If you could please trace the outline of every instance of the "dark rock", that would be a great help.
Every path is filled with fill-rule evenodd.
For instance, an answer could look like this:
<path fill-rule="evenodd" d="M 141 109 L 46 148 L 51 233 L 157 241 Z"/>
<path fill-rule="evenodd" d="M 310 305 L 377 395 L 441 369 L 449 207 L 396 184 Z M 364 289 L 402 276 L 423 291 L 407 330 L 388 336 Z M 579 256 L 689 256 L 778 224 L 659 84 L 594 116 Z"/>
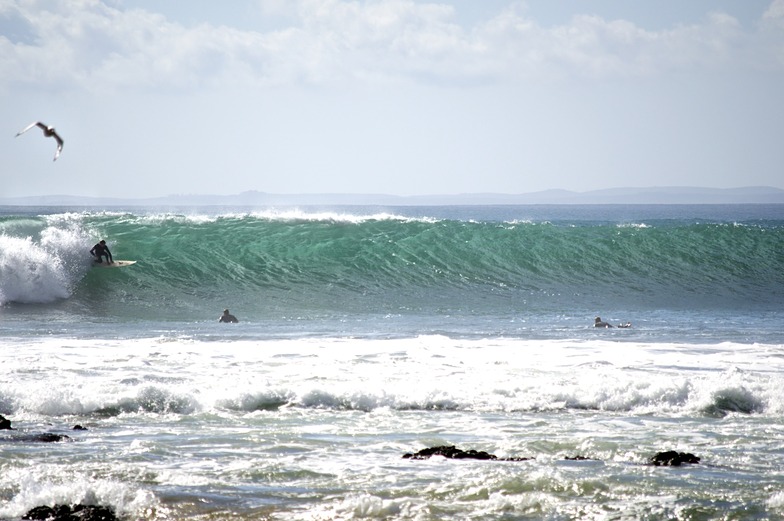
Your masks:
<path fill-rule="evenodd" d="M 0 415 L 0 430 L 14 430 L 11 426 L 11 421 L 4 417 L 4 416 Z"/>
<path fill-rule="evenodd" d="M 36 441 L 48 443 L 67 441 L 71 440 L 70 436 L 51 433 L 44 433 L 40 434 L 36 434 L 31 436 L 31 441 Z"/>
<path fill-rule="evenodd" d="M 440 446 L 423 449 L 414 454 L 405 454 L 403 457 L 407 459 L 427 459 L 434 455 L 441 456 L 450 459 L 472 459 L 487 460 L 496 459 L 496 456 L 486 452 L 473 450 L 465 451 L 458 449 L 454 446 Z"/>
<path fill-rule="evenodd" d="M 35 441 L 51 442 L 54 441 L 63 441 L 70 438 L 65 435 L 61 435 L 46 433 L 48 434 L 34 435 L 33 437 Z M 11 421 L 4 417 L 5 416 L 0 415 L 0 430 L 18 430 L 11 426 Z M 80 425 L 73 426 L 73 430 L 87 430 L 86 428 Z"/>
<path fill-rule="evenodd" d="M 418 460 L 427 459 L 435 455 L 442 456 L 451 459 L 472 459 L 483 460 L 506 461 L 525 461 L 530 458 L 499 458 L 492 454 L 482 451 L 469 450 L 465 451 L 454 446 L 440 446 L 423 449 L 413 454 L 407 453 L 403 455 L 403 459 L 416 459 Z"/>
<path fill-rule="evenodd" d="M 673 451 L 666 451 L 664 452 L 660 452 L 649 459 L 650 463 L 656 466 L 679 466 L 684 463 L 693 464 L 699 463 L 700 458 L 692 454 L 688 453 Z"/>
<path fill-rule="evenodd" d="M 64 434 L 48 433 L 16 433 L 10 436 L 1 438 L 3 442 L 20 443 L 54 443 L 59 442 L 72 441 L 72 438 Z"/>
<path fill-rule="evenodd" d="M 27 512 L 21 519 L 25 520 L 67 521 L 117 521 L 118 519 L 111 507 L 107 507 L 94 505 L 84 505 L 78 504 L 73 506 L 63 505 L 55 505 L 54 507 L 42 506 L 36 507 Z"/>

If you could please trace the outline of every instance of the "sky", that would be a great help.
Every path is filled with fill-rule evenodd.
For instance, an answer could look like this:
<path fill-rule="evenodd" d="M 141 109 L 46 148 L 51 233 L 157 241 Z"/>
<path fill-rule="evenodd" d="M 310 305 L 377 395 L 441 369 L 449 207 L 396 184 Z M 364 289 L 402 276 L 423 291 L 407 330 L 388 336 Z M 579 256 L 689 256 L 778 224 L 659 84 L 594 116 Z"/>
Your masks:
<path fill-rule="evenodd" d="M 279 194 L 335 193 L 409 195 L 484 193 L 519 194 L 559 188 L 581 192 L 604 188 L 671 186 L 725 188 L 760 186 L 784 187 L 784 0 L 660 0 L 652 3 L 623 0 L 225 0 L 0 0 L 0 197 L 55 195 L 138 198 L 183 194 L 235 194 L 251 190 Z M 14 134 L 35 120 L 54 126 L 66 143 L 58 161 L 52 161 L 56 143 L 36 128 L 16 138 Z"/>

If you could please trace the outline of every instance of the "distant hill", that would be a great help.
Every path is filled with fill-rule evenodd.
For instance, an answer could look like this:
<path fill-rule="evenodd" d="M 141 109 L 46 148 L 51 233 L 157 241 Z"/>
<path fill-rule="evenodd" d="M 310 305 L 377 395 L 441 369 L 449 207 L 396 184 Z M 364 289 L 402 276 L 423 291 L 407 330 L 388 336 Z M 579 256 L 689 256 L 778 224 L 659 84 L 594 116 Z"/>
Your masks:
<path fill-rule="evenodd" d="M 552 190 L 520 194 L 506 194 L 488 193 L 400 196 L 379 194 L 273 194 L 255 191 L 249 191 L 234 195 L 193 195 L 183 194 L 154 198 L 107 198 L 58 195 L 0 198 L 0 205 L 38 206 L 227 206 L 356 205 L 384 205 L 395 206 L 418 205 L 585 204 L 784 204 L 784 190 L 772 187 L 748 187 L 725 189 L 690 187 L 649 187 L 645 188 L 619 188 L 579 192 L 563 190 Z"/>

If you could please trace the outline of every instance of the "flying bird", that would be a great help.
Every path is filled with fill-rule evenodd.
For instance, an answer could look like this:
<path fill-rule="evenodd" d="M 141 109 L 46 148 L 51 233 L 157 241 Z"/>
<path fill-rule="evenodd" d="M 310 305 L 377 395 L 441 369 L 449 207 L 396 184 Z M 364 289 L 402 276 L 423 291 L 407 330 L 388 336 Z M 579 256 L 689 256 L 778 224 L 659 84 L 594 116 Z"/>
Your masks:
<path fill-rule="evenodd" d="M 54 157 L 53 161 L 56 161 L 60 154 L 62 150 L 64 142 L 62 138 L 57 134 L 54 128 L 45 124 L 41 122 L 33 122 L 25 128 L 17 133 L 16 136 L 17 137 L 22 134 L 34 127 L 37 126 L 42 129 L 45 137 L 52 137 L 56 140 L 57 144 L 57 148 Z"/>

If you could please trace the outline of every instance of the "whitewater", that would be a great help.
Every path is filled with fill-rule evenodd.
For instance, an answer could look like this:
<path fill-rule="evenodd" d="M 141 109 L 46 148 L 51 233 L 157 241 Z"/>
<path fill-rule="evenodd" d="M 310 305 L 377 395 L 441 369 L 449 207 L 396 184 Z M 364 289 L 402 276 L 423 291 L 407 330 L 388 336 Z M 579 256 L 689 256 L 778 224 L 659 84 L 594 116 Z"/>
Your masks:
<path fill-rule="evenodd" d="M 417 519 L 650 519 L 780 519 L 784 512 L 784 205 L 598 205 L 578 206 L 212 208 L 94 208 L 0 207 L 0 412 L 17 430 L 0 431 L 0 519 L 17 520 L 35 506 L 78 503 L 110 506 L 122 519 Z M 524 461 L 406 460 L 402 455 L 442 444 Z M 138 260 L 133 267 L 94 270 L 87 251 L 100 239 L 106 239 L 115 258 Z M 701 463 L 676 467 L 652 467 L 648 458 L 665 449 L 696 454 Z M 613 324 L 632 322 L 632 328 L 593 328 L 597 316 Z M 241 323 L 219 324 L 217 318 L 228 307 Z M 68 436 L 52 444 L 38 440 L 43 432 Z"/>

